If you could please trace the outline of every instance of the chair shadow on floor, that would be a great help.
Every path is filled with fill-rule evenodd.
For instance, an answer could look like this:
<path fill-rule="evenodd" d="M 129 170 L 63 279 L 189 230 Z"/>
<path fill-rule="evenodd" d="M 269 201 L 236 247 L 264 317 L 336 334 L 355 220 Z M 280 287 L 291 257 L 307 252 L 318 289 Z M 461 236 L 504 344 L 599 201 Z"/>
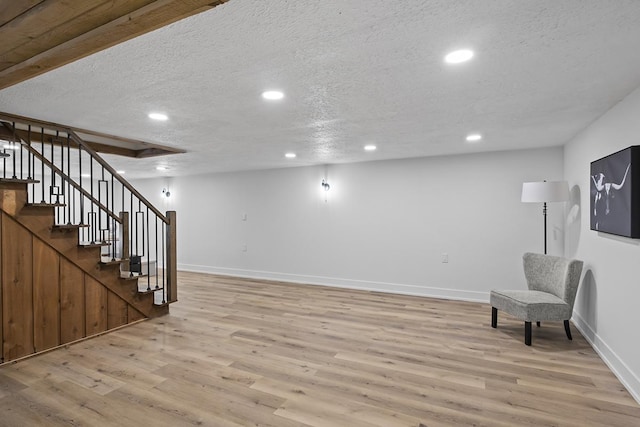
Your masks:
<path fill-rule="evenodd" d="M 532 325 L 532 336 L 536 346 L 527 347 L 538 351 L 548 353 L 555 352 L 578 351 L 586 349 L 592 350 L 591 345 L 583 336 L 573 323 L 571 323 L 571 328 L 573 340 L 567 340 L 565 333 L 563 322 L 541 322 L 541 326 Z M 522 337 L 524 332 L 524 328 L 521 320 L 506 313 L 501 316 L 500 328 L 490 330 L 501 335 L 501 344 L 510 345 L 508 342 L 512 341 L 512 345 L 520 349 L 522 348 Z"/>

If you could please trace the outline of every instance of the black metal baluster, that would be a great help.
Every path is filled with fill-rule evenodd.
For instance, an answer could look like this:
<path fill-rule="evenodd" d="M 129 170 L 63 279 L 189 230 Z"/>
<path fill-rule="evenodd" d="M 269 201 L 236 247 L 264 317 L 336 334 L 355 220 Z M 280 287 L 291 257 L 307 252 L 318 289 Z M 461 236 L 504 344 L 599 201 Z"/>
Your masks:
<path fill-rule="evenodd" d="M 101 191 L 102 183 L 104 179 L 104 168 L 102 165 L 101 179 L 98 180 L 98 202 L 100 203 L 104 202 L 101 195 Z M 99 215 L 98 216 L 98 226 L 101 234 L 103 233 L 102 222 L 102 209 L 98 208 Z M 102 237 L 102 241 L 104 241 L 104 234 L 100 237 Z"/>
<path fill-rule="evenodd" d="M 18 144 L 18 149 L 20 152 L 20 180 L 24 179 L 23 168 L 23 151 L 21 146 L 21 142 L 20 140 L 16 138 L 16 132 L 15 121 L 13 124 L 13 141 Z"/>
<path fill-rule="evenodd" d="M 61 175 L 61 184 L 60 188 L 59 193 L 62 194 L 63 200 L 67 206 L 61 208 L 62 210 L 62 224 L 66 224 L 66 210 L 68 206 L 68 202 L 65 196 L 65 179 L 62 177 L 65 175 Z M 61 170 L 64 174 L 64 143 L 60 140 L 61 166 Z M 67 132 L 67 139 L 69 138 L 69 134 Z M 58 198 L 59 201 L 59 195 Z"/>
<path fill-rule="evenodd" d="M 112 245 L 112 261 L 115 261 L 117 247 L 116 236 L 117 236 L 116 229 L 116 222 L 112 217 L 112 227 L 111 231 Z M 115 204 L 114 193 L 114 176 L 115 175 L 111 174 L 111 212 L 115 214 L 115 209 L 114 202 Z"/>
<path fill-rule="evenodd" d="M 69 179 L 67 179 L 67 192 L 68 214 L 68 220 L 67 224 L 75 223 L 75 197 L 72 197 L 72 192 L 71 183 Z M 71 165 L 70 142 L 70 138 L 68 133 L 67 142 L 67 177 L 71 179 Z M 73 212 L 73 222 L 71 216 Z"/>
<path fill-rule="evenodd" d="M 164 305 L 166 302 L 166 290 L 165 273 L 166 267 L 165 260 L 166 246 L 165 239 L 166 233 L 168 229 L 168 224 L 167 224 L 163 222 L 165 229 L 163 233 L 161 233 L 162 235 L 162 263 L 163 267 L 162 272 L 162 289 L 163 289 L 162 293 L 163 297 L 162 302 Z"/>
<path fill-rule="evenodd" d="M 158 217 L 159 216 L 155 215 L 155 257 L 156 261 L 155 278 L 155 289 L 159 289 L 158 280 L 158 276 L 157 265 L 159 260 L 158 251 Z"/>
<path fill-rule="evenodd" d="M 134 244 L 137 239 L 137 232 L 134 228 L 134 225 L 137 221 L 136 215 L 134 214 L 133 207 L 133 193 L 130 192 L 130 237 L 131 235 L 130 242 L 130 255 L 133 256 L 133 255 L 138 256 L 137 252 L 134 252 Z M 137 243 L 136 246 L 137 248 Z"/>
<path fill-rule="evenodd" d="M 149 208 L 147 205 L 147 214 L 146 221 L 147 237 L 146 244 L 147 252 L 146 250 L 147 256 L 147 285 L 147 290 L 151 290 L 150 283 L 150 270 L 151 266 L 150 253 L 149 230 Z"/>
<path fill-rule="evenodd" d="M 12 153 L 13 173 L 12 179 L 17 179 L 16 170 L 16 157 L 17 157 L 14 149 L 15 147 L 16 136 L 15 135 L 15 122 L 13 122 L 13 139 L 10 145 L 11 148 L 13 152 Z"/>
<path fill-rule="evenodd" d="M 44 204 L 45 202 L 45 178 L 44 165 L 44 161 L 41 161 L 41 188 L 42 198 L 41 203 Z M 46 156 L 45 154 L 44 141 L 45 140 L 44 133 L 44 129 L 42 126 L 41 131 L 41 153 L 43 158 L 47 157 Z"/>
<path fill-rule="evenodd" d="M 80 188 L 84 188 L 82 184 L 82 148 L 78 143 L 79 172 L 79 182 Z M 81 192 L 79 192 L 80 212 L 80 225 L 84 225 L 84 194 Z"/>
<path fill-rule="evenodd" d="M 51 182 L 49 194 L 49 203 L 52 203 L 52 197 L 53 191 L 55 187 L 56 182 L 55 178 L 55 174 L 53 168 L 51 168 Z M 54 153 L 54 146 L 59 136 L 59 131 L 56 131 L 55 141 L 52 137 L 51 142 L 51 163 L 55 164 Z"/>
<path fill-rule="evenodd" d="M 29 150 L 27 154 L 28 166 L 28 175 L 27 179 L 32 180 L 35 174 L 32 174 L 31 165 L 31 151 Z M 31 203 L 33 203 L 35 199 L 35 183 L 34 183 L 32 184 L 31 185 L 32 190 L 31 192 L 30 190 L 28 195 L 31 199 Z M 28 125 L 28 129 L 27 144 L 30 149 L 31 147 L 31 125 Z M 35 157 L 34 159 L 34 164 L 35 162 Z"/>
<path fill-rule="evenodd" d="M 90 184 L 91 206 L 91 216 L 94 217 L 94 222 L 92 226 L 91 238 L 91 244 L 95 244 L 96 240 L 95 220 L 94 213 L 94 204 L 93 199 L 94 201 L 93 192 L 93 162 L 91 158 L 91 156 L 89 160 L 90 168 Z"/>

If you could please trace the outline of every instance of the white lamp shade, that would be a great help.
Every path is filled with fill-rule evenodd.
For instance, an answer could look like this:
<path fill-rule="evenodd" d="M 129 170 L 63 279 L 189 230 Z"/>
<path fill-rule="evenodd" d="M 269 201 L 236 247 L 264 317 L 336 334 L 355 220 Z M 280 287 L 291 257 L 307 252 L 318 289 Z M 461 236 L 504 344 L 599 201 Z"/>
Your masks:
<path fill-rule="evenodd" d="M 569 191 L 567 181 L 545 181 L 543 182 L 527 182 L 523 183 L 521 202 L 563 202 L 569 200 Z"/>

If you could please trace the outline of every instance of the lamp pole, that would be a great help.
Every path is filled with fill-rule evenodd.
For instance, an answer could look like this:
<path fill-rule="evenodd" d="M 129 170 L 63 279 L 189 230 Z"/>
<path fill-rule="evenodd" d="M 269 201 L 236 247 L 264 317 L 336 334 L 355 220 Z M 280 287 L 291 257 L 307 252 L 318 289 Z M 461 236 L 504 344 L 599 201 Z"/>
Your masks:
<path fill-rule="evenodd" d="M 544 253 L 546 256 L 547 252 L 547 204 L 548 203 L 544 202 L 543 207 L 543 211 L 544 231 Z"/>

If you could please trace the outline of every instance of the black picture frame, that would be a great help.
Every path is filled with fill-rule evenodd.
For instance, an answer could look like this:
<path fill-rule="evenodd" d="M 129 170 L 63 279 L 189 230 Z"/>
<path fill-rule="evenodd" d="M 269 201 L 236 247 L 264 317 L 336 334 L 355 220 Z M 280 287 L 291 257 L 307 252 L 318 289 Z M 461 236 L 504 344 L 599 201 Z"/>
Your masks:
<path fill-rule="evenodd" d="M 640 146 L 636 145 L 624 149 L 592 162 L 590 168 L 590 228 L 595 231 L 633 238 L 640 238 L 640 193 Z"/>

